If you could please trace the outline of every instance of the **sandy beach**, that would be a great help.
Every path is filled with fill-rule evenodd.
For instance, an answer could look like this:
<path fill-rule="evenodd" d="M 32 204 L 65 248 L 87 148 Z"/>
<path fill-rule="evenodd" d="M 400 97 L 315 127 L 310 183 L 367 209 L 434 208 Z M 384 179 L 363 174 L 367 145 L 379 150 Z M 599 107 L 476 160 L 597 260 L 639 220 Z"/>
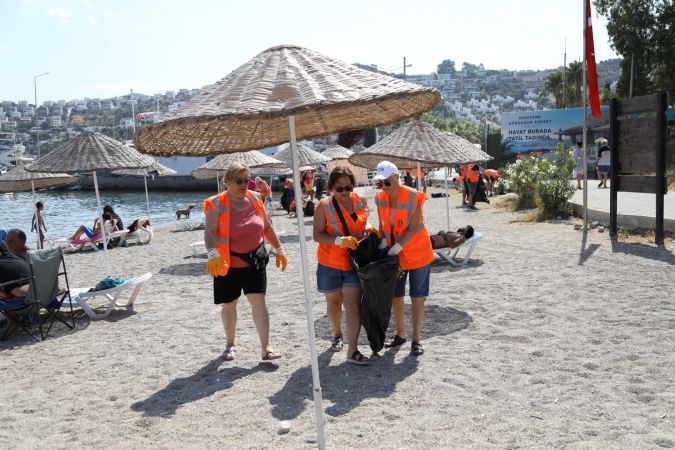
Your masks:
<path fill-rule="evenodd" d="M 573 228 L 576 219 L 534 224 L 517 221 L 521 213 L 504 212 L 479 203 L 479 212 L 456 208 L 460 200 L 454 192 L 451 198 L 451 230 L 469 224 L 485 235 L 468 265 L 460 269 L 438 261 L 433 267 L 423 338 L 426 354 L 417 358 L 409 355 L 409 342 L 397 351 L 383 351 L 367 368 L 345 364 L 346 352 L 329 352 L 331 332 L 322 295 L 315 290 L 316 244 L 308 240 L 312 294 L 325 409 L 335 405 L 326 418 L 326 439 L 328 448 L 675 448 L 675 247 L 670 239 L 664 248 L 611 242 L 607 232 L 584 235 Z M 299 260 L 297 221 L 277 214 L 273 221 L 290 258 L 285 274 L 268 265 L 268 303 L 274 347 L 284 357 L 275 364 L 260 362 L 260 347 L 246 300 L 239 302 L 238 359 L 234 362 L 223 361 L 224 337 L 218 307 L 213 305 L 211 278 L 204 273 L 205 258 L 186 258 L 185 245 L 203 239 L 202 231 L 176 232 L 159 230 L 150 245 L 111 250 L 113 275 L 130 276 L 150 271 L 154 275 L 142 290 L 133 311 L 115 310 L 107 320 L 95 321 L 79 316 L 76 331 L 59 326 L 45 342 L 36 343 L 19 334 L 0 344 L 0 448 L 311 448 L 308 439 L 315 435 L 306 317 Z M 71 287 L 88 287 L 103 277 L 104 258 L 102 253 L 67 254 L 66 260 Z M 446 228 L 445 198 L 427 200 L 424 220 L 432 233 Z M 279 421 L 289 422 L 290 432 L 278 434 Z M 369 354 L 367 342 L 362 331 L 361 350 Z M 371 198 L 372 222 L 377 217 Z M 311 238 L 311 221 L 307 220 L 307 233 Z"/>

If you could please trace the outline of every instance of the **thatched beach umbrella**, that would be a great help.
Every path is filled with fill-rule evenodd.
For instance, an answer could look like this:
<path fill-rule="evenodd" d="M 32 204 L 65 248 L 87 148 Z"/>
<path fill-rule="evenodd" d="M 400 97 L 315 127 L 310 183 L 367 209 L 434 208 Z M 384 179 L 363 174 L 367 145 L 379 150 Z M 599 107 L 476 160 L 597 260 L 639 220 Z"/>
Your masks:
<path fill-rule="evenodd" d="M 136 148 L 143 152 L 160 155 L 203 155 L 217 153 L 221 148 L 233 152 L 268 147 L 286 142 L 290 143 L 296 198 L 301 199 L 297 140 L 317 136 L 385 125 L 418 115 L 435 107 L 442 99 L 437 90 L 407 83 L 398 79 L 367 71 L 301 47 L 286 45 L 271 48 L 261 53 L 215 84 L 206 88 L 173 115 L 162 122 L 150 125 L 140 130 L 135 137 Z M 302 207 L 298 200 L 296 208 L 298 220 L 300 248 L 312 370 L 317 439 L 320 448 L 325 448 L 321 389 L 320 385 L 310 292 L 308 261 Z"/>
<path fill-rule="evenodd" d="M 144 184 L 146 200 L 146 207 L 148 219 L 150 219 L 149 199 L 147 183 L 147 177 L 150 176 L 161 176 L 175 175 L 177 171 L 161 164 L 151 157 L 146 155 L 141 155 L 142 157 L 147 158 L 151 163 L 150 165 L 144 168 L 132 169 L 125 169 L 113 171 L 111 174 L 123 176 L 142 176 L 144 180 Z"/>
<path fill-rule="evenodd" d="M 321 153 L 323 156 L 327 157 L 331 160 L 344 159 L 348 159 L 354 152 L 351 150 L 346 148 L 339 145 L 335 145 L 328 148 Z"/>
<path fill-rule="evenodd" d="M 329 161 L 330 159 L 322 154 L 313 150 L 306 146 L 300 143 L 297 144 L 298 156 L 298 166 L 311 166 Z M 288 167 L 292 167 L 292 150 L 290 144 L 273 155 L 275 159 L 283 162 Z"/>
<path fill-rule="evenodd" d="M 24 166 L 20 165 L 10 170 L 0 177 L 0 192 L 15 192 L 32 190 L 35 197 L 35 189 L 41 189 L 74 183 L 77 179 L 65 173 L 43 173 L 29 172 L 25 170 Z"/>
<path fill-rule="evenodd" d="M 102 211 L 96 172 L 102 170 L 134 169 L 147 167 L 152 163 L 151 159 L 140 154 L 135 150 L 112 138 L 96 132 L 85 132 L 74 138 L 62 143 L 45 156 L 25 167 L 28 172 L 65 173 L 79 173 L 92 172 L 93 177 L 99 217 L 103 239 L 103 244 L 107 272 L 110 273 L 110 263 L 107 251 L 107 241 L 104 224 L 102 217 Z"/>
<path fill-rule="evenodd" d="M 252 151 L 221 154 L 191 172 L 192 176 L 197 179 L 207 179 L 215 176 L 217 181 L 218 191 L 220 193 L 220 173 L 226 171 L 231 164 L 236 163 L 244 164 L 251 168 L 285 168 L 286 164 L 257 150 Z"/>
<path fill-rule="evenodd" d="M 378 163 L 384 160 L 391 161 L 399 167 L 417 167 L 418 173 L 421 173 L 421 167 L 446 167 L 445 183 L 446 193 L 446 213 L 448 230 L 450 225 L 449 202 L 447 195 L 447 166 L 478 161 L 480 150 L 475 148 L 470 142 L 451 133 L 442 132 L 429 123 L 418 120 L 414 120 L 398 129 L 374 145 L 360 152 L 349 157 L 349 162 L 370 169 L 375 169 Z M 418 190 L 421 181 L 418 177 Z M 486 159 L 492 159 L 488 154 Z"/>

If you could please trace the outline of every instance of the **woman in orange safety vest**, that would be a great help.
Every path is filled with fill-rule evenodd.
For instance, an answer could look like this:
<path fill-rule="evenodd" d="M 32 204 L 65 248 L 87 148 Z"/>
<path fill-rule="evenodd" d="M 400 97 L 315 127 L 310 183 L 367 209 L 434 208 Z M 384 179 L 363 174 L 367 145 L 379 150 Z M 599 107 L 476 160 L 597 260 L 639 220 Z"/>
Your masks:
<path fill-rule="evenodd" d="M 268 240 L 275 250 L 276 264 L 284 272 L 287 262 L 287 258 L 276 234 L 265 214 L 263 203 L 259 195 L 247 189 L 250 172 L 246 165 L 235 163 L 228 168 L 223 178 L 229 189 L 204 201 L 204 212 L 206 217 L 204 238 L 208 253 L 207 272 L 214 277 L 214 304 L 221 304 L 221 317 L 226 335 L 225 360 L 230 361 L 236 358 L 235 336 L 237 317 L 237 302 L 243 290 L 251 306 L 252 315 L 261 343 L 263 360 L 272 360 L 282 357 L 273 350 L 269 336 L 269 322 L 268 311 L 265 303 L 266 283 L 266 260 L 259 254 L 264 249 L 264 239 Z"/>
<path fill-rule="evenodd" d="M 423 206 L 426 198 L 424 194 L 401 184 L 397 167 L 389 161 L 382 161 L 377 166 L 377 172 L 373 179 L 381 192 L 375 197 L 380 223 L 380 230 L 390 248 L 389 255 L 399 255 L 400 266 L 408 272 L 397 281 L 392 307 L 396 323 L 397 334 L 385 343 L 385 348 L 397 347 L 406 342 L 406 333 L 403 301 L 405 293 L 406 279 L 409 279 L 409 293 L 412 303 L 412 333 L 411 354 L 418 356 L 424 353 L 420 340 L 424 313 L 424 302 L 429 293 L 430 264 L 435 259 L 428 231 L 423 222 Z"/>
<path fill-rule="evenodd" d="M 485 169 L 484 174 L 486 182 L 486 189 L 489 195 L 491 196 L 495 194 L 496 187 L 496 183 L 499 177 L 499 172 L 494 169 Z"/>
<path fill-rule="evenodd" d="M 310 196 L 310 200 L 313 200 L 314 196 L 314 184 L 315 176 L 313 171 L 306 171 L 303 176 L 303 183 L 306 194 Z"/>
<path fill-rule="evenodd" d="M 474 199 L 480 175 L 479 165 L 475 163 L 467 164 L 465 171 L 465 175 L 468 187 L 467 200 L 467 204 L 469 208 L 473 209 L 477 209 L 475 206 L 475 201 Z"/>
<path fill-rule="evenodd" d="M 315 211 L 313 224 L 313 238 L 318 244 L 317 257 L 318 261 L 317 272 L 317 283 L 319 292 L 325 293 L 327 305 L 327 314 L 332 325 L 334 337 L 331 346 L 332 351 L 340 351 L 343 347 L 343 334 L 341 326 L 341 311 L 344 304 L 348 337 L 347 361 L 359 365 L 367 364 L 371 361 L 358 350 L 357 343 L 361 325 L 360 316 L 361 287 L 359 279 L 350 266 L 347 250 L 357 248 L 358 240 L 364 237 L 366 232 L 378 232 L 375 228 L 368 224 L 369 211 L 366 199 L 353 192 L 355 185 L 355 178 L 349 167 L 337 166 L 331 171 L 328 181 L 328 191 L 332 193 L 320 201 Z M 348 229 L 345 230 L 340 217 L 340 212 Z"/>

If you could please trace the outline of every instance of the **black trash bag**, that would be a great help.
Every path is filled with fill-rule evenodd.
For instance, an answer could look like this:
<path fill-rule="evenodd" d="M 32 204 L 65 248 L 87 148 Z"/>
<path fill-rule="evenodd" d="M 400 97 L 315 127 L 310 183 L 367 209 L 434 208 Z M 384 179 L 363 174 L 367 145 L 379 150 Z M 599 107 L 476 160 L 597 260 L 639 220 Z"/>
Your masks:
<path fill-rule="evenodd" d="M 359 277 L 362 289 L 362 298 L 360 311 L 361 323 L 365 329 L 371 350 L 375 353 L 379 352 L 384 347 L 385 335 L 391 316 L 391 308 L 397 279 L 399 271 L 399 257 L 387 255 L 388 248 L 378 249 L 381 240 L 373 233 L 369 233 L 368 237 L 360 241 L 357 251 L 349 251 L 351 266 Z"/>
<path fill-rule="evenodd" d="M 490 202 L 488 198 L 487 199 L 486 187 L 483 178 L 483 176 L 480 176 L 478 181 L 477 183 L 477 187 L 476 192 L 474 196 L 474 202 L 484 202 L 489 204 Z"/>

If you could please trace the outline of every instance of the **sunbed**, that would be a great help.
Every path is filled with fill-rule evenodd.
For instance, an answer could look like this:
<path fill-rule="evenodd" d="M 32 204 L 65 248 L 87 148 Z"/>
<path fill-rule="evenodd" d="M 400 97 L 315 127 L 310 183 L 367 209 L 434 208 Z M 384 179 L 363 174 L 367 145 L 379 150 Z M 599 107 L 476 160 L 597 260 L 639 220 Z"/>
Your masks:
<path fill-rule="evenodd" d="M 80 307 L 91 319 L 98 320 L 106 318 L 115 306 L 128 309 L 133 311 L 134 302 L 138 294 L 144 283 L 152 277 L 152 273 L 148 272 L 144 274 L 130 279 L 118 286 L 108 289 L 95 291 L 91 291 L 86 288 L 82 289 L 71 289 L 70 292 L 73 306 Z M 128 299 L 125 303 L 119 300 L 126 293 L 130 294 Z M 94 310 L 102 307 L 102 311 L 98 312 Z"/>
<path fill-rule="evenodd" d="M 434 249 L 434 252 L 442 259 L 456 267 L 460 267 L 467 264 L 479 240 L 483 238 L 482 232 L 474 232 L 473 236 L 465 241 L 460 245 L 458 247 L 452 248 L 447 247 Z M 459 262 L 455 259 L 458 255 L 458 254 L 462 249 L 466 249 L 466 253 L 463 258 Z"/>

